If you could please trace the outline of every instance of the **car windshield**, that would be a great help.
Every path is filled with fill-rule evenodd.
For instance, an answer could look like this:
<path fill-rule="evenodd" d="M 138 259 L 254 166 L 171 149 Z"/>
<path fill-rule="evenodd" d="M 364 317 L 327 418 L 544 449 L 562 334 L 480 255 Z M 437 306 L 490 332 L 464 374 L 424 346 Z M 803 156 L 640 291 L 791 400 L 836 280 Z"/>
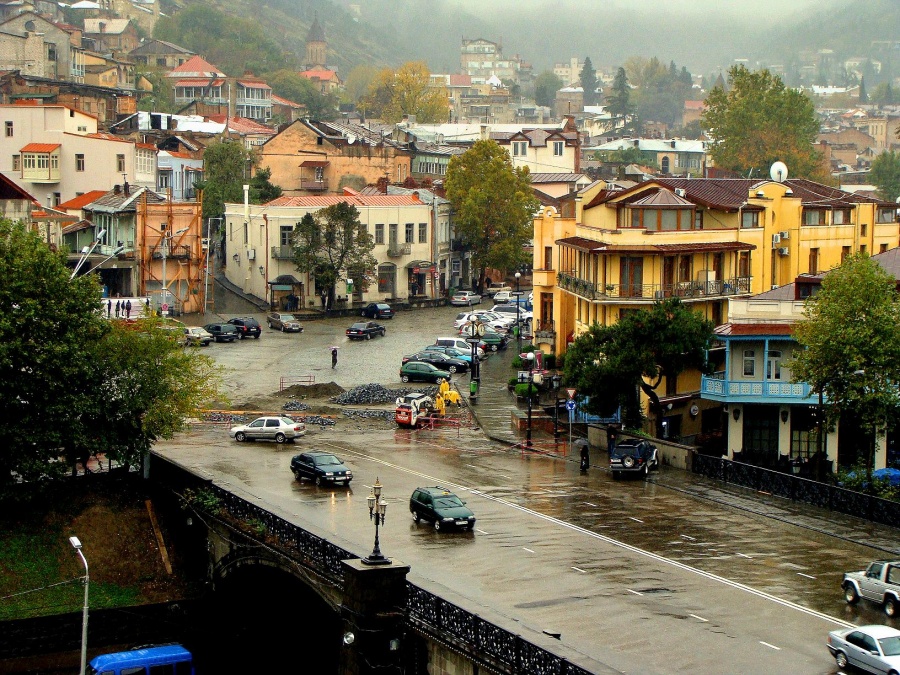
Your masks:
<path fill-rule="evenodd" d="M 295 421 L 289 418 L 280 418 L 280 420 L 282 424 L 291 426 L 295 424 L 296 424 Z"/>
<path fill-rule="evenodd" d="M 390 310 L 390 306 L 385 304 L 378 304 L 377 307 L 380 310 Z"/>
<path fill-rule="evenodd" d="M 893 636 L 879 640 L 879 643 L 885 656 L 900 656 L 900 636 Z"/>
<path fill-rule="evenodd" d="M 454 508 L 463 506 L 461 501 L 456 495 L 449 495 L 447 496 L 439 497 L 434 500 L 435 508 Z"/>
<path fill-rule="evenodd" d="M 337 465 L 341 464 L 340 460 L 336 456 L 332 455 L 325 455 L 323 456 L 319 456 L 314 459 L 314 463 L 318 466 L 322 466 Z"/>
<path fill-rule="evenodd" d="M 356 323 L 352 324 L 351 329 L 364 329 L 366 328 L 368 324 L 364 323 Z"/>
<path fill-rule="evenodd" d="M 281 314 L 279 318 L 283 321 L 294 321 L 296 320 L 293 314 Z"/>

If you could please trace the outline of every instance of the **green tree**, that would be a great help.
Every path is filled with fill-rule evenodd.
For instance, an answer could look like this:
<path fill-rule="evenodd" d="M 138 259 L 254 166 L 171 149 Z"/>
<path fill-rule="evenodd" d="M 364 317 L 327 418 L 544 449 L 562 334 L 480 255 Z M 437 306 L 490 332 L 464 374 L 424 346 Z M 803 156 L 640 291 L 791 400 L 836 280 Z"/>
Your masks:
<path fill-rule="evenodd" d="M 781 79 L 767 70 L 752 72 L 740 64 L 729 69 L 730 90 L 714 87 L 706 100 L 706 108 L 702 115 L 702 122 L 713 140 L 710 153 L 717 166 L 749 175 L 767 176 L 770 165 L 776 161 L 784 161 L 794 177 L 824 179 L 820 155 L 813 146 L 820 128 L 812 101 L 801 93 L 785 87 Z"/>
<path fill-rule="evenodd" d="M 224 216 L 225 203 L 240 203 L 243 199 L 243 187 L 251 171 L 254 159 L 252 155 L 239 141 L 221 140 L 208 145 L 204 153 L 204 167 L 205 179 L 196 185 L 203 191 L 203 214 L 204 218 Z"/>
<path fill-rule="evenodd" d="M 650 410 L 656 412 L 657 422 L 661 421 L 662 415 L 657 389 L 665 379 L 671 384 L 680 374 L 689 369 L 710 372 L 706 354 L 713 336 L 714 324 L 682 303 L 679 298 L 671 298 L 644 309 L 626 314 L 615 324 L 608 326 L 592 325 L 588 332 L 578 337 L 567 351 L 564 362 L 564 380 L 578 389 L 582 396 L 589 397 L 588 410 L 597 414 L 607 415 L 622 405 L 623 421 L 629 428 L 639 428 L 644 418 L 637 392 L 641 390 L 649 399 Z"/>
<path fill-rule="evenodd" d="M 310 80 L 291 70 L 281 69 L 267 76 L 266 80 L 276 94 L 296 103 L 304 105 L 306 109 L 305 116 L 311 119 L 323 121 L 335 120 L 338 115 L 338 97 L 332 93 L 322 93 L 318 87 Z"/>
<path fill-rule="evenodd" d="M 355 103 L 361 99 L 367 92 L 372 84 L 377 78 L 379 74 L 379 70 L 376 66 L 369 64 L 364 64 L 355 67 L 348 74 L 345 80 L 343 94 L 345 100 L 351 103 Z"/>
<path fill-rule="evenodd" d="M 584 105 L 589 106 L 597 105 L 597 95 L 596 90 L 598 86 L 596 71 L 593 67 L 590 58 L 586 56 L 583 67 L 580 73 L 580 82 L 583 89 L 583 95 Z"/>
<path fill-rule="evenodd" d="M 524 247 L 531 242 L 533 235 L 533 218 L 541 205 L 531 191 L 528 167 L 513 167 L 509 154 L 495 142 L 490 140 L 479 140 L 466 152 L 450 159 L 445 182 L 446 195 L 454 210 L 456 235 L 472 248 L 472 262 L 478 277 L 478 287 L 483 289 L 485 269 L 489 268 L 505 270 L 518 268 L 530 259 Z"/>
<path fill-rule="evenodd" d="M 419 123 L 435 123 L 447 121 L 449 112 L 449 101 L 446 88 L 430 86 L 430 74 L 424 62 L 411 62 L 403 65 L 397 71 L 383 70 L 370 87 L 369 91 L 360 102 L 360 106 L 369 114 L 391 123 L 400 122 L 405 115 L 414 115 Z"/>
<path fill-rule="evenodd" d="M 281 196 L 283 192 L 281 187 L 270 183 L 271 173 L 271 169 L 267 167 L 258 169 L 250 180 L 249 200 L 255 204 L 265 204 Z"/>
<path fill-rule="evenodd" d="M 619 119 L 624 125 L 624 130 L 629 130 L 631 123 L 631 117 L 634 113 L 634 109 L 631 103 L 631 94 L 627 76 L 624 68 L 620 67 L 617 72 L 612 85 L 610 93 L 607 97 L 606 101 L 609 113 L 618 123 Z"/>
<path fill-rule="evenodd" d="M 542 71 L 535 79 L 534 85 L 535 89 L 535 102 L 538 106 L 553 107 L 555 100 L 557 91 L 563 87 L 563 82 L 556 74 L 551 71 Z"/>
<path fill-rule="evenodd" d="M 868 103 L 869 99 L 865 86 L 865 77 L 863 76 L 860 80 L 858 96 L 858 103 L 863 104 Z"/>
<path fill-rule="evenodd" d="M 142 111 L 151 112 L 174 113 L 176 112 L 174 101 L 173 89 L 169 80 L 162 71 L 155 70 L 148 70 L 143 72 L 139 72 L 138 77 L 142 76 L 150 82 L 153 88 L 151 94 L 144 94 L 140 99 L 138 103 L 138 109 Z"/>
<path fill-rule="evenodd" d="M 358 210 L 351 204 L 342 201 L 313 213 L 306 214 L 295 226 L 293 236 L 294 261 L 298 271 L 310 274 L 320 288 L 327 290 L 330 307 L 333 302 L 336 282 L 341 278 L 351 278 L 358 281 L 364 291 L 367 287 L 367 279 L 373 275 L 378 261 L 372 254 L 374 247 L 374 239 L 361 224 Z"/>
<path fill-rule="evenodd" d="M 878 188 L 877 192 L 879 199 L 894 202 L 900 197 L 900 152 L 890 151 L 881 153 L 873 162 L 869 174 L 869 181 Z"/>
<path fill-rule="evenodd" d="M 866 254 L 860 253 L 849 257 L 839 266 L 824 276 L 819 292 L 804 301 L 804 319 L 794 326 L 794 335 L 801 348 L 789 364 L 794 382 L 807 382 L 814 392 L 821 392 L 825 400 L 824 415 L 829 427 L 844 414 L 854 415 L 863 433 L 872 438 L 883 435 L 896 418 L 900 401 L 897 384 L 900 380 L 900 304 L 896 290 L 896 280 Z M 871 472 L 874 446 L 867 442 L 865 459 L 867 473 Z"/>

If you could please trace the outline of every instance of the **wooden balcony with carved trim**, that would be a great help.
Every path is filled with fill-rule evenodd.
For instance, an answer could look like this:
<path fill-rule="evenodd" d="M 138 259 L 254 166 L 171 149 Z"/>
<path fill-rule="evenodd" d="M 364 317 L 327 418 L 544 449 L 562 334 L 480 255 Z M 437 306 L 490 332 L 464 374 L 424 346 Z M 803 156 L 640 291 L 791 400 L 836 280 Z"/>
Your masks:
<path fill-rule="evenodd" d="M 750 293 L 750 277 L 737 277 L 719 280 L 677 282 L 672 284 L 607 284 L 602 286 L 570 274 L 558 273 L 557 284 L 560 288 L 591 301 L 621 303 L 626 302 L 647 303 L 672 297 L 677 297 L 690 301 L 719 297 L 731 297 Z"/>

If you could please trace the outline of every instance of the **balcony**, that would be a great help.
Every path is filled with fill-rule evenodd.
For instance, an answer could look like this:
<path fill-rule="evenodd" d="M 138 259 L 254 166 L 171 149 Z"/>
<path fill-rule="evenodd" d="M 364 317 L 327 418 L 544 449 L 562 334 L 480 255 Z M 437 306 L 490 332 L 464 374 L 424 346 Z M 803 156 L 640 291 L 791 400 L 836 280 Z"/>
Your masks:
<path fill-rule="evenodd" d="M 294 258 L 294 250 L 292 246 L 288 245 L 282 245 L 278 246 L 273 246 L 271 250 L 271 255 L 273 259 L 288 260 Z"/>
<path fill-rule="evenodd" d="M 388 257 L 400 257 L 411 254 L 411 244 L 407 243 L 401 244 L 397 243 L 393 243 L 388 246 L 387 253 Z"/>
<path fill-rule="evenodd" d="M 725 372 L 718 372 L 710 376 L 702 376 L 701 381 L 701 398 L 717 401 L 724 403 L 751 403 L 818 404 L 818 395 L 811 391 L 810 384 L 773 380 L 729 380 L 724 378 Z"/>
<path fill-rule="evenodd" d="M 186 260 L 191 258 L 191 253 L 190 246 L 184 245 L 170 246 L 166 257 L 169 259 L 179 259 Z M 151 255 L 154 260 L 161 260 L 163 256 L 163 248 L 161 245 L 157 245 L 151 248 Z"/>
<path fill-rule="evenodd" d="M 327 191 L 328 187 L 328 180 L 300 180 L 300 189 L 310 191 Z"/>
<path fill-rule="evenodd" d="M 602 287 L 594 283 L 571 274 L 559 273 L 557 277 L 557 285 L 563 289 L 590 300 L 607 301 L 652 301 L 675 297 L 690 299 L 699 299 L 713 297 L 726 297 L 749 294 L 751 277 L 738 277 L 722 280 L 676 282 L 672 284 L 607 284 Z"/>
<path fill-rule="evenodd" d="M 551 349 L 555 349 L 556 335 L 555 324 L 553 320 L 543 320 L 536 323 L 533 334 L 533 338 L 536 345 L 543 344 L 549 345 Z"/>

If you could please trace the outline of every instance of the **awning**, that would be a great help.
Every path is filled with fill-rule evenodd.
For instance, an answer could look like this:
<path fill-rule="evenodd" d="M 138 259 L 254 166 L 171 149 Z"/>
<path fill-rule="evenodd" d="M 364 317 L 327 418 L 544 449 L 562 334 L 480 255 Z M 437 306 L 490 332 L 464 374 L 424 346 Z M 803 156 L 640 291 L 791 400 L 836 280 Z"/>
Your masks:
<path fill-rule="evenodd" d="M 416 268 L 420 268 L 429 269 L 435 267 L 435 263 L 431 261 L 423 260 L 415 261 L 410 262 L 405 266 L 409 269 Z"/>
<path fill-rule="evenodd" d="M 293 286 L 301 285 L 301 282 L 292 275 L 279 275 L 275 280 L 266 282 L 273 287 L 273 290 L 291 290 Z M 286 286 L 286 288 L 277 288 L 277 286 Z"/>
<path fill-rule="evenodd" d="M 93 226 L 92 222 L 86 220 L 82 220 L 71 225 L 63 227 L 62 232 L 63 235 L 66 235 L 81 231 Z"/>
<path fill-rule="evenodd" d="M 329 166 L 330 162 L 326 161 L 314 160 L 306 160 L 301 163 L 299 167 L 304 167 L 323 168 Z"/>

